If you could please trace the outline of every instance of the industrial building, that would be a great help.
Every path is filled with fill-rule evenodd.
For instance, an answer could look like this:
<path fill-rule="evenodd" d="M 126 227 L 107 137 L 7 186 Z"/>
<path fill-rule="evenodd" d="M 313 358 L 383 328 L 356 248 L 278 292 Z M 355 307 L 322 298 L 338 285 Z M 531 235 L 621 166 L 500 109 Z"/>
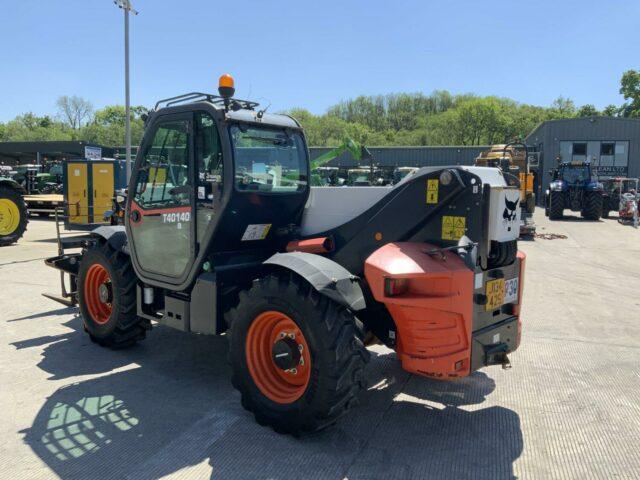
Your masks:
<path fill-rule="evenodd" d="M 104 157 L 108 158 L 113 157 L 115 151 L 113 148 L 105 147 L 83 141 L 36 141 L 32 142 L 0 142 L 0 165 L 14 166 L 28 164 L 43 164 L 51 162 L 60 162 L 68 159 L 89 158 L 98 159 Z"/>
<path fill-rule="evenodd" d="M 585 117 L 554 120 L 543 122 L 526 137 L 526 142 L 537 154 L 539 165 L 537 169 L 542 179 L 538 184 L 537 196 L 539 200 L 551 180 L 550 171 L 561 161 L 590 161 L 600 177 L 626 176 L 633 177 L 640 177 L 640 119 L 609 117 Z"/>

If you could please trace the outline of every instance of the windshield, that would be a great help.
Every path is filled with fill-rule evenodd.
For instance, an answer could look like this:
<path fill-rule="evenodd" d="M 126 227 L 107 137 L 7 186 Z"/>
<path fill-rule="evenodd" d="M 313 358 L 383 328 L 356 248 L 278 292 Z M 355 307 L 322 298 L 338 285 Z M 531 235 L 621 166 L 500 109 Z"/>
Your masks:
<path fill-rule="evenodd" d="M 278 193 L 296 192 L 304 190 L 307 184 L 307 159 L 305 146 L 301 133 L 279 129 L 248 126 L 240 124 L 231 126 L 230 131 L 235 163 L 235 182 L 238 189 L 244 191 L 258 191 Z"/>
<path fill-rule="evenodd" d="M 574 166 L 570 167 L 563 167 L 560 178 L 570 184 L 582 183 L 589 180 L 590 177 L 589 172 L 589 167 L 585 166 Z"/>

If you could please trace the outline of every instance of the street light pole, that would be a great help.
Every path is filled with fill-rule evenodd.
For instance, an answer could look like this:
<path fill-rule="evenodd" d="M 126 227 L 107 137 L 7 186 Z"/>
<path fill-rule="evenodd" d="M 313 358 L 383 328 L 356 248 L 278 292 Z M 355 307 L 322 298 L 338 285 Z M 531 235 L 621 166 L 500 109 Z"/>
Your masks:
<path fill-rule="evenodd" d="M 114 0 L 115 4 L 124 11 L 125 48 L 125 137 L 126 159 L 126 175 L 127 183 L 131 175 L 131 136 L 130 113 L 130 92 L 129 69 L 129 13 L 130 11 L 137 15 L 138 13 L 132 6 L 130 0 Z"/>
<path fill-rule="evenodd" d="M 125 127 L 126 161 L 126 177 L 128 183 L 131 175 L 131 136 L 130 113 L 130 96 L 129 73 L 129 8 L 124 8 L 125 40 L 125 116 Z"/>

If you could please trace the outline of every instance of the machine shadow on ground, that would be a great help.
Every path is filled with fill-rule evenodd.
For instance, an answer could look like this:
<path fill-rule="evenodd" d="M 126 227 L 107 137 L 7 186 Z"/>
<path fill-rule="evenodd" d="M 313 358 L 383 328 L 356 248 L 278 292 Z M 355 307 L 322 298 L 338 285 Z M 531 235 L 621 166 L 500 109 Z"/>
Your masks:
<path fill-rule="evenodd" d="M 12 344 L 19 350 L 45 345 L 39 367 L 56 380 L 75 378 L 76 382 L 61 388 L 45 401 L 30 428 L 21 432 L 27 445 L 62 479 L 111 478 L 156 478 L 186 469 L 194 469 L 192 475 L 198 479 L 212 470 L 211 478 L 231 479 L 372 478 L 472 478 L 513 479 L 513 463 L 524 449 L 519 414 L 503 407 L 481 407 L 496 385 L 484 372 L 456 382 L 440 382 L 411 376 L 402 370 L 393 353 L 374 352 L 368 370 L 369 389 L 358 406 L 336 425 L 320 433 L 298 439 L 278 434 L 255 423 L 252 416 L 241 408 L 239 396 L 230 386 L 226 338 L 188 335 L 162 327 L 155 328 L 146 341 L 129 350 L 111 351 L 95 346 L 82 331 L 81 320 L 77 316 L 65 323 L 70 332 Z M 99 376 L 77 382 L 81 375 Z"/>

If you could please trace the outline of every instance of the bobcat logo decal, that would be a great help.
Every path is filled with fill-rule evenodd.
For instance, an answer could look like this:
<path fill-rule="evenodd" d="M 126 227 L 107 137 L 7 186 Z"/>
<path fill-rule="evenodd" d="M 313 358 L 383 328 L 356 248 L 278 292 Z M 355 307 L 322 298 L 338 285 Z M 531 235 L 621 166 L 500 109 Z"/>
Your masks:
<path fill-rule="evenodd" d="M 505 196 L 505 208 L 503 212 L 503 219 L 508 222 L 516 221 L 515 220 L 517 216 L 516 213 L 520 199 L 519 198 L 514 202 L 509 201 Z"/>

